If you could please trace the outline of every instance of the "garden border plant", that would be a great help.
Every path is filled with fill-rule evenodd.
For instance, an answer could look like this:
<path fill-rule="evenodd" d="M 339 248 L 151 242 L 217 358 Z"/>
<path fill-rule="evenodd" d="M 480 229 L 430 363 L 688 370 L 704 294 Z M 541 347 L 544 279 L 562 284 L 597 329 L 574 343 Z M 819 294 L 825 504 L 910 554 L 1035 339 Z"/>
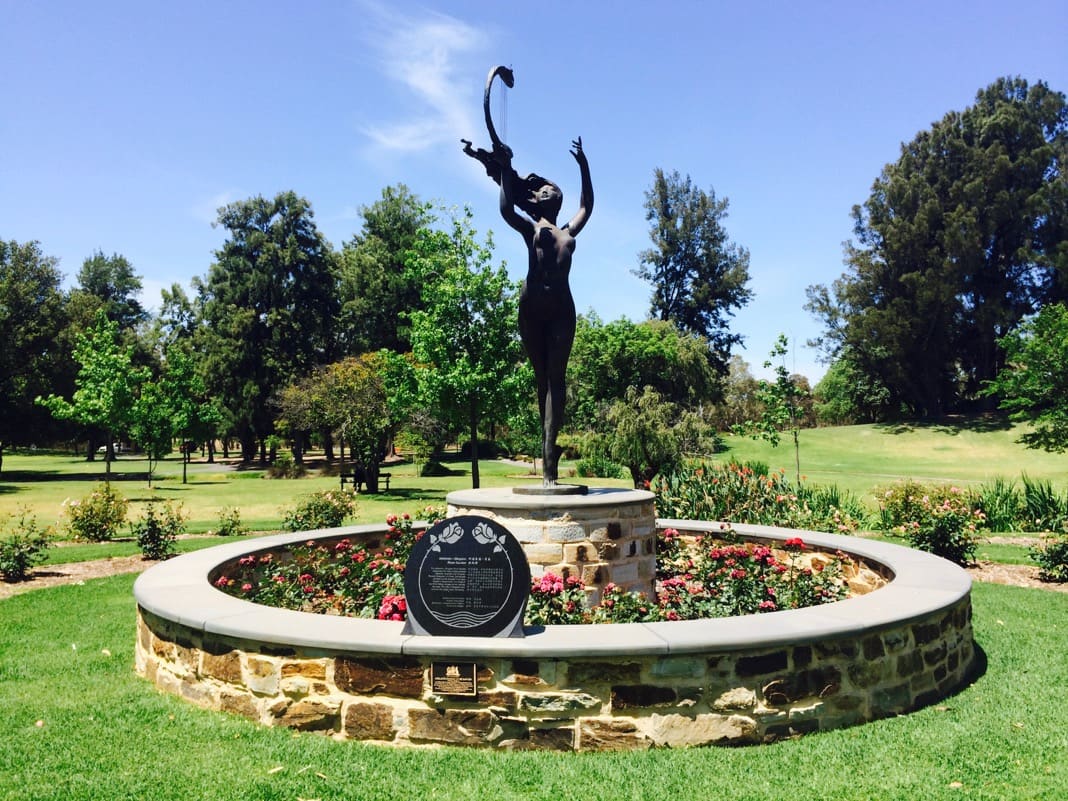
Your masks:
<path fill-rule="evenodd" d="M 843 554 L 807 554 L 801 537 L 790 538 L 779 546 L 739 542 L 726 525 L 714 536 L 702 535 L 685 537 L 672 527 L 658 531 L 658 563 L 655 599 L 608 584 L 601 602 L 589 609 L 585 585 L 578 576 L 559 576 L 549 571 L 533 578 L 525 619 L 526 625 L 539 625 L 696 620 L 803 608 L 841 600 L 850 595 L 842 566 L 852 561 Z M 215 587 L 235 597 L 263 605 L 292 610 L 357 617 L 402 620 L 406 617 L 403 589 L 403 568 L 413 545 L 426 531 L 414 527 L 409 514 L 387 516 L 388 532 L 363 544 L 348 537 L 324 541 L 313 540 L 287 548 L 284 553 L 270 551 L 247 554 L 224 569 L 213 581 Z M 440 517 L 440 511 L 430 507 L 428 517 Z"/>

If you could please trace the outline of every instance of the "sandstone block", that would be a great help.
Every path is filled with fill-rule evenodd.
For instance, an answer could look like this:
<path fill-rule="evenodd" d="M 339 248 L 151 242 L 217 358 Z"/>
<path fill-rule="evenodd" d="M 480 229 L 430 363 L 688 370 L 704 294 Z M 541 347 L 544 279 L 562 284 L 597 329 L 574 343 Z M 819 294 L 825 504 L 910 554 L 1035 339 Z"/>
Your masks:
<path fill-rule="evenodd" d="M 422 709 L 410 709 L 409 714 L 409 736 L 411 740 L 437 742 L 461 745 L 484 745 L 500 738 L 503 732 L 496 715 L 487 711 L 454 709 L 446 710 Z"/>
<path fill-rule="evenodd" d="M 638 750 L 651 748 L 655 742 L 640 731 L 633 720 L 625 719 L 585 719 L 580 722 L 579 731 L 579 750 L 586 751 Z"/>
<path fill-rule="evenodd" d="M 386 704 L 363 702 L 352 702 L 346 707 L 343 720 L 343 731 L 348 738 L 362 740 L 393 740 L 395 736 L 395 731 L 393 727 L 393 708 Z"/>
<path fill-rule="evenodd" d="M 579 692 L 565 693 L 532 693 L 520 695 L 519 704 L 519 709 L 530 714 L 546 714 L 550 715 L 575 714 L 601 708 L 602 704 L 601 699 L 587 693 Z"/>
<path fill-rule="evenodd" d="M 418 698 L 422 696 L 424 685 L 424 670 L 417 660 L 401 659 L 378 659 L 374 658 L 358 659 L 339 657 L 335 659 L 334 674 L 334 682 L 340 691 L 355 694 L 381 694 L 403 697 Z"/>
<path fill-rule="evenodd" d="M 737 687 L 723 693 L 714 700 L 711 705 L 714 710 L 719 712 L 737 710 L 752 710 L 756 703 L 756 694 L 753 690 L 743 687 Z"/>
<path fill-rule="evenodd" d="M 279 691 L 279 679 L 278 666 L 272 659 L 249 655 L 246 660 L 245 685 L 254 692 L 260 695 L 276 695 Z"/>
<path fill-rule="evenodd" d="M 318 680 L 322 681 L 326 679 L 326 670 L 327 660 L 323 659 L 321 660 L 305 660 L 284 662 L 281 666 L 280 674 L 283 679 L 299 676 L 311 680 Z"/>
<path fill-rule="evenodd" d="M 651 716 L 650 736 L 657 746 L 678 747 L 697 746 L 729 742 L 736 743 L 755 742 L 758 727 L 755 721 L 747 716 L 735 715 L 702 714 L 692 717 L 677 714 L 659 715 L 655 714 Z"/>
<path fill-rule="evenodd" d="M 258 706 L 254 697 L 247 693 L 224 690 L 220 693 L 219 706 L 221 711 L 239 715 L 255 722 L 259 722 L 259 713 Z"/>
<path fill-rule="evenodd" d="M 340 702 L 331 700 L 316 699 L 314 700 L 302 700 L 287 706 L 281 715 L 277 716 L 277 722 L 281 725 L 303 731 L 317 731 L 333 729 L 337 722 Z"/>
<path fill-rule="evenodd" d="M 229 684 L 242 684 L 242 672 L 240 656 L 239 652 L 232 650 L 218 655 L 206 652 L 202 655 L 201 674 Z"/>

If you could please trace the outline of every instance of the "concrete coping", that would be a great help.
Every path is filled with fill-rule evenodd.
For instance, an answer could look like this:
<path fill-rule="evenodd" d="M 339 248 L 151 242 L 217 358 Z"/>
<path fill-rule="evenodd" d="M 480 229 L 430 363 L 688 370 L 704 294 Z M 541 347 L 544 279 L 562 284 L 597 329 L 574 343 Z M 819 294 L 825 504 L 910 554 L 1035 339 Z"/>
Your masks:
<path fill-rule="evenodd" d="M 483 657 L 530 659 L 686 654 L 762 649 L 829 639 L 854 638 L 910 622 L 950 608 L 971 592 L 971 577 L 957 565 L 927 553 L 884 542 L 794 529 L 738 524 L 731 526 L 742 538 L 774 542 L 798 536 L 815 549 L 853 555 L 893 577 L 887 585 L 872 592 L 827 605 L 728 618 L 672 622 L 530 627 L 522 639 L 402 635 L 403 623 L 314 614 L 262 606 L 228 595 L 210 584 L 209 576 L 221 565 L 242 556 L 320 539 L 386 533 L 386 526 L 379 524 L 336 528 L 244 539 L 179 556 L 151 567 L 137 579 L 133 591 L 138 605 L 149 613 L 208 635 L 297 647 L 310 652 Z M 693 532 L 718 533 L 721 523 L 677 520 L 657 520 L 658 529 L 671 527 Z"/>
<path fill-rule="evenodd" d="M 446 501 L 448 505 L 462 508 L 525 510 L 543 513 L 555 511 L 582 512 L 653 502 L 655 495 L 649 491 L 618 488 L 590 487 L 586 495 L 542 495 L 515 493 L 511 488 L 503 487 L 453 491 L 447 494 Z"/>

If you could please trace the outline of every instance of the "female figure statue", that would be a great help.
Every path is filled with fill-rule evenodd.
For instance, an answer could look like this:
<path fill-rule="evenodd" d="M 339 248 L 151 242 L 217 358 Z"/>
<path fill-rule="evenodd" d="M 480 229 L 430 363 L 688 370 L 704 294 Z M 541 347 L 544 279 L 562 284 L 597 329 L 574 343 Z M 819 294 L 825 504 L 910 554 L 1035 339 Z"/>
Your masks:
<path fill-rule="evenodd" d="M 521 179 L 511 166 L 512 152 L 496 135 L 488 111 L 489 88 L 497 74 L 511 87 L 511 71 L 499 66 L 490 73 L 486 89 L 486 117 L 494 151 L 472 150 L 470 142 L 463 140 L 466 153 L 482 162 L 489 175 L 500 184 L 500 212 L 504 220 L 523 237 L 528 251 L 528 271 L 520 292 L 519 307 L 520 336 L 535 373 L 542 428 L 543 486 L 556 486 L 560 451 L 555 441 L 564 421 L 566 368 L 575 335 L 576 312 L 568 281 L 576 237 L 585 225 L 592 211 L 594 198 L 588 163 L 579 137 L 574 140 L 570 151 L 579 166 L 581 179 L 579 209 L 569 222 L 558 227 L 558 218 L 562 205 L 562 192 L 556 184 L 533 173 Z"/>

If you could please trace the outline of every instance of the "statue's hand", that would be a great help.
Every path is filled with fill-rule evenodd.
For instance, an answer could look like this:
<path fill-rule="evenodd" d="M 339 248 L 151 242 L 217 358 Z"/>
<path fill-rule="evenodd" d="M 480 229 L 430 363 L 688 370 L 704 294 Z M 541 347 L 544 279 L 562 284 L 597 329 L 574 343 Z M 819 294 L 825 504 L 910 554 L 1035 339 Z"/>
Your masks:
<path fill-rule="evenodd" d="M 506 145 L 502 145 L 501 147 L 494 147 L 492 153 L 493 160 L 503 168 L 510 168 L 513 154 L 510 148 Z"/>
<path fill-rule="evenodd" d="M 586 160 L 586 157 L 583 149 L 581 137 L 577 137 L 572 143 L 572 147 L 570 151 L 574 158 L 581 164 Z"/>

